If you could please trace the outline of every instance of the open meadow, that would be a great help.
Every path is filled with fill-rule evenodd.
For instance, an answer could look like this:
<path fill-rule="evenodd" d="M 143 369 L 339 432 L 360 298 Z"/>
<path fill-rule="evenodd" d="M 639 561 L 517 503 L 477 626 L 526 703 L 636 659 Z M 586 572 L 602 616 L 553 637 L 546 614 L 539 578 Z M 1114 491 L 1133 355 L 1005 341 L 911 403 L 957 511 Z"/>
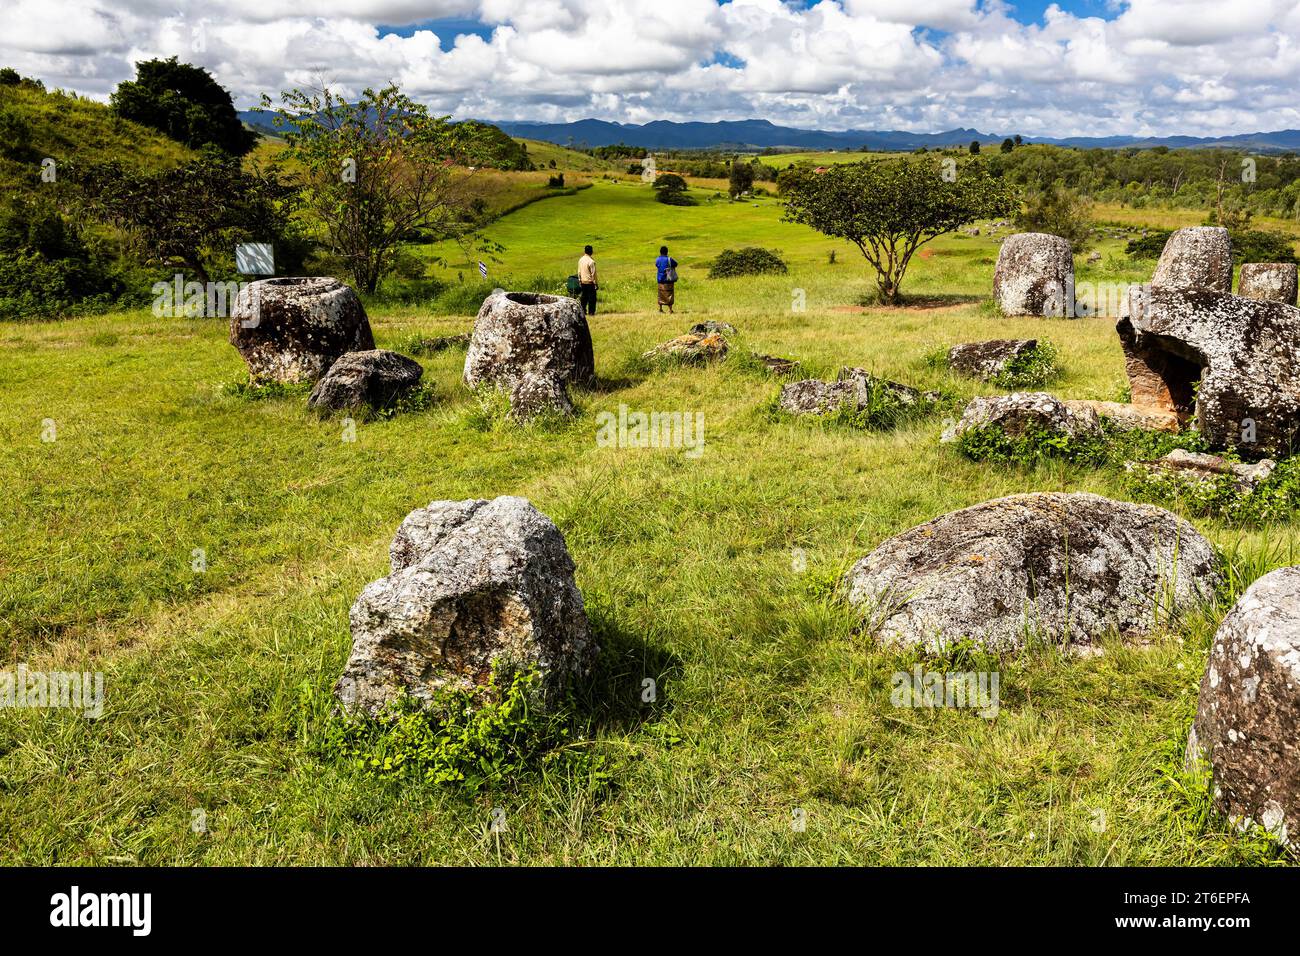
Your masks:
<path fill-rule="evenodd" d="M 605 178 L 593 164 L 580 190 L 526 204 L 484 230 L 503 249 L 490 256 L 447 243 L 414 248 L 445 292 L 429 302 L 376 297 L 366 303 L 378 346 L 411 354 L 411 342 L 468 332 L 480 300 L 494 287 L 560 292 L 585 243 L 594 245 L 602 288 L 591 327 L 599 385 L 576 393 L 577 417 L 516 426 L 462 386 L 463 347 L 419 356 L 433 395 L 427 406 L 348 425 L 309 413 L 301 388 L 260 395 L 237 387 L 247 372 L 222 320 L 157 317 L 148 309 L 52 322 L 0 322 L 0 486 L 0 645 L 32 669 L 105 672 L 105 713 L 93 721 L 56 709 L 0 712 L 0 860 L 28 864 L 653 864 L 1230 865 L 1280 863 L 1281 850 L 1212 814 L 1206 784 L 1183 773 L 1184 749 L 1211 636 L 1226 607 L 1261 573 L 1297 562 L 1291 523 L 1252 529 L 1191 517 L 1228 558 L 1232 580 L 1215 608 L 1163 624 L 1143 643 L 1112 637 L 1086 658 L 1046 645 L 1000 659 L 1001 707 L 995 720 L 961 709 L 901 709 L 890 705 L 890 676 L 922 658 L 876 645 L 834 586 L 846 568 L 885 539 L 941 514 L 1012 492 L 1066 490 L 1127 497 L 1115 472 L 1059 462 L 1029 467 L 970 462 L 937 436 L 967 398 L 999 389 L 941 371 L 927 357 L 958 342 L 1027 336 L 1054 344 L 1064 371 L 1054 395 L 1117 400 L 1128 384 L 1113 319 L 1003 318 L 987 307 L 998 242 L 958 232 L 926 245 L 908 272 L 905 307 L 863 306 L 875 283 L 855 248 L 783 220 L 778 199 L 728 200 L 696 185 L 697 206 L 664 206 L 634 177 Z M 584 759 L 550 761 L 475 794 L 385 779 L 323 751 L 332 687 L 350 653 L 348 609 L 366 583 L 388 572 L 388 544 L 405 514 L 436 499 L 490 498 L 525 495 L 564 532 L 602 655 L 561 748 Z M 647 366 L 641 353 L 707 319 L 736 325 L 733 348 L 798 359 L 809 376 L 831 377 L 846 364 L 952 396 L 945 408 L 891 430 L 860 430 L 773 414 L 779 381 L 743 361 L 700 368 Z M 599 446 L 596 415 L 621 409 L 704 414 L 703 451 Z M 789 274 L 710 280 L 707 267 L 721 250 L 748 245 L 779 250 Z M 1153 263 L 1130 260 L 1114 237 L 1098 242 L 1099 262 L 1076 261 L 1080 281 L 1146 281 Z M 675 316 L 656 311 L 653 261 L 663 243 L 682 264 Z M 1162 226 L 1161 213 L 1098 208 L 1096 218 Z M 643 701 L 644 679 L 656 681 L 657 699 Z"/>

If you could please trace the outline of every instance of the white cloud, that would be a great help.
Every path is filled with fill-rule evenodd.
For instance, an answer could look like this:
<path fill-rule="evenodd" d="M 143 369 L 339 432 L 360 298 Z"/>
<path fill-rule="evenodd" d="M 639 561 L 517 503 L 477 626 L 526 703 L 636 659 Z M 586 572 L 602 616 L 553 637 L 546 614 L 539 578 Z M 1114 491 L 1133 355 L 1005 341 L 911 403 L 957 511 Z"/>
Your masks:
<path fill-rule="evenodd" d="M 1300 0 L 1258 0 L 1246 7 L 1215 0 L 1128 0 L 1109 10 L 1110 19 L 1077 16 L 1052 5 L 1035 25 L 1018 23 L 1009 0 L 820 0 L 809 7 L 764 0 L 316 0 L 307 16 L 299 0 L 6 0 L 0 11 L 0 64 L 101 99 L 132 73 L 135 59 L 172 55 L 205 66 L 247 107 L 268 93 L 324 78 L 350 93 L 392 79 L 439 111 L 485 118 L 555 121 L 593 116 L 614 120 L 762 118 L 803 127 L 939 130 L 960 126 L 1033 135 L 1104 135 L 1127 132 L 1208 134 L 1299 127 Z M 429 19 L 478 20 L 481 29 L 458 36 Z M 405 26 L 406 37 L 378 29 Z"/>

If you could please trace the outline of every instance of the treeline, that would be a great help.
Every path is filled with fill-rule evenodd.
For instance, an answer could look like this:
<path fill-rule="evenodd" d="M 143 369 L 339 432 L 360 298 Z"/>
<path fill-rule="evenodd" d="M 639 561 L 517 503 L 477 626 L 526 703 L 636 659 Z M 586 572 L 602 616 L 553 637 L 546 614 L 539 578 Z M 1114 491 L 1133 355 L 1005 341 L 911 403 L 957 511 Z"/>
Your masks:
<path fill-rule="evenodd" d="M 733 165 L 740 163 L 753 172 L 750 181 L 775 182 L 780 171 L 761 162 L 758 158 L 726 151 L 708 150 L 654 150 L 622 144 L 616 144 L 581 150 L 596 158 L 613 162 L 627 161 L 627 173 L 640 173 L 643 169 L 642 160 L 653 155 L 657 167 L 696 178 L 731 179 Z"/>
<path fill-rule="evenodd" d="M 987 155 L 989 171 L 1030 192 L 1064 188 L 1095 202 L 1123 204 L 1135 208 L 1153 207 L 1205 209 L 1226 207 L 1262 216 L 1300 219 L 1300 158 L 1294 154 L 1256 155 L 1228 149 L 1171 149 L 1162 146 L 1149 149 L 1078 149 L 1034 144 Z"/>

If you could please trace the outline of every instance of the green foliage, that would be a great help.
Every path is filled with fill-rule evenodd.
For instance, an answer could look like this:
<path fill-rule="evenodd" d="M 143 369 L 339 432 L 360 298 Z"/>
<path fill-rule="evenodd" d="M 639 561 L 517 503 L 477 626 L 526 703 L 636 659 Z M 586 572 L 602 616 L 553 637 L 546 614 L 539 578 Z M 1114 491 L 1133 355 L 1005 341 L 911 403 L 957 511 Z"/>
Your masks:
<path fill-rule="evenodd" d="M 280 179 L 274 170 L 245 172 L 237 158 L 207 149 L 195 159 L 177 168 L 152 172 L 117 162 L 71 168 L 67 174 L 76 207 L 83 216 L 124 231 L 130 245 L 140 256 L 167 265 L 183 265 L 194 271 L 201 282 L 209 281 L 211 263 L 218 256 L 228 259 L 235 242 L 272 239 L 280 253 L 288 250 L 298 238 L 291 216 L 297 201 L 297 190 Z M 280 268 L 289 265 L 281 258 Z"/>
<path fill-rule="evenodd" d="M 1126 488 L 1131 494 L 1156 502 L 1175 504 L 1192 514 L 1213 517 L 1232 525 L 1257 526 L 1275 522 L 1292 520 L 1300 509 L 1300 455 L 1281 459 L 1271 474 L 1249 491 L 1243 491 L 1231 475 L 1210 475 L 1194 478 L 1155 468 L 1135 467 L 1126 472 Z M 1234 461 L 1236 456 L 1222 455 Z"/>
<path fill-rule="evenodd" d="M 1204 448 L 1204 439 L 1197 431 L 1187 431 L 1179 434 L 1120 428 L 1103 419 L 1101 436 L 1069 436 L 1035 424 L 1018 435 L 1009 435 L 999 426 L 987 425 L 967 430 L 958 437 L 956 445 L 960 453 L 973 460 L 1010 464 L 1026 467 L 1045 459 L 1055 459 L 1081 465 L 1122 469 L 1128 461 L 1157 458 L 1176 448 L 1197 451 Z"/>
<path fill-rule="evenodd" d="M 752 189 L 754 182 L 754 168 L 749 162 L 743 162 L 738 158 L 730 164 L 728 190 L 731 197 L 736 198 Z"/>
<path fill-rule="evenodd" d="M 943 176 L 943 170 L 929 160 L 909 159 L 874 161 L 834 166 L 819 174 L 804 167 L 791 167 L 779 182 L 786 199 L 786 220 L 806 224 L 826 235 L 844 239 L 854 244 L 875 270 L 880 301 L 892 304 L 900 300 L 902 280 L 918 246 L 979 218 L 1010 214 L 1015 205 L 1010 190 L 977 163 L 970 163 L 954 177 Z"/>
<path fill-rule="evenodd" d="M 657 192 L 656 197 L 657 201 L 664 204 L 675 206 L 696 206 L 698 202 L 684 191 L 664 189 Z"/>
<path fill-rule="evenodd" d="M 137 79 L 120 83 L 110 99 L 113 110 L 120 116 L 159 131 L 192 149 L 212 145 L 234 156 L 241 156 L 251 151 L 258 137 L 241 124 L 229 94 L 202 68 L 178 62 L 176 57 L 137 62 Z"/>
<path fill-rule="evenodd" d="M 720 252 L 711 265 L 708 274 L 708 278 L 725 278 L 750 275 L 775 274 L 785 274 L 788 270 L 787 265 L 775 251 L 759 247 L 745 247 L 738 250 L 726 249 Z"/>
<path fill-rule="evenodd" d="M 689 188 L 686 180 L 680 175 L 673 173 L 665 173 L 657 176 L 652 184 L 652 188 L 656 190 L 677 191 L 684 191 Z"/>
<path fill-rule="evenodd" d="M 1125 247 L 1125 254 L 1134 259 L 1158 259 L 1163 250 L 1165 245 L 1172 234 L 1172 230 L 1155 229 L 1148 232 L 1148 234 L 1128 241 Z"/>
<path fill-rule="evenodd" d="M 511 137 L 497 126 L 475 120 L 468 120 L 457 124 L 476 156 L 479 165 L 507 171 L 530 171 L 535 168 L 526 146 Z"/>
<path fill-rule="evenodd" d="M 1057 349 L 1049 342 L 1039 340 L 1035 347 L 1013 358 L 992 380 L 995 385 L 1005 389 L 1028 390 L 1040 389 L 1060 375 L 1061 371 L 1057 358 L 1058 354 Z"/>
<path fill-rule="evenodd" d="M 535 673 L 521 673 L 473 691 L 446 690 L 427 709 L 411 698 L 402 698 L 380 717 L 342 713 L 330 716 L 314 746 L 321 757 L 346 761 L 366 775 L 405 784 L 433 784 L 469 797 L 485 791 L 514 787 L 547 764 L 568 764 L 606 781 L 611 777 L 606 759 L 582 747 L 566 747 L 572 732 L 559 716 L 541 716 L 536 707 L 540 681 Z M 308 695 L 305 706 L 313 706 Z"/>
<path fill-rule="evenodd" d="M 467 209 L 469 198 L 453 179 L 454 165 L 482 165 L 486 145 L 474 126 L 449 123 L 446 117 L 435 117 L 392 84 L 378 90 L 367 88 L 354 103 L 329 89 L 310 93 L 297 89 L 284 93 L 272 123 L 284 131 L 288 154 L 304 168 L 303 202 L 325 229 L 331 251 L 341 258 L 360 290 L 373 294 L 383 276 L 390 272 L 400 244 L 413 236 L 464 238 L 476 219 Z M 264 95 L 262 108 L 269 109 L 272 101 Z"/>
<path fill-rule="evenodd" d="M 1021 231 L 1046 233 L 1064 238 L 1070 242 L 1074 253 L 1086 251 L 1092 233 L 1091 204 L 1072 191 L 1056 186 L 1032 192 L 1026 199 L 1024 206 L 1015 218 L 1015 227 Z"/>
<path fill-rule="evenodd" d="M 1244 228 L 1229 228 L 1234 265 L 1250 262 L 1267 263 L 1271 262 L 1292 263 L 1298 262 L 1291 238 L 1277 231 Z M 1135 259 L 1158 259 L 1173 231 L 1156 229 L 1151 231 L 1145 236 L 1130 240 L 1125 247 L 1126 254 Z"/>

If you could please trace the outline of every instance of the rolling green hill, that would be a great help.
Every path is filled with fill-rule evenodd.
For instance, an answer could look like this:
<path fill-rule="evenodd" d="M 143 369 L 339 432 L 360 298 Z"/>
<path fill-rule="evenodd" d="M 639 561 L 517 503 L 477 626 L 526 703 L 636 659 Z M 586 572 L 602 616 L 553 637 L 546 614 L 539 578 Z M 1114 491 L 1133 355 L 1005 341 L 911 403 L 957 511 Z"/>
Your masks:
<path fill-rule="evenodd" d="M 550 143 L 531 139 L 516 138 L 516 141 L 525 147 L 535 167 L 539 169 L 548 169 L 552 168 L 563 171 L 598 172 L 621 172 L 623 168 L 616 164 L 587 154 Z M 550 165 L 554 161 L 554 168 Z"/>
<path fill-rule="evenodd" d="M 58 165 L 71 161 L 91 163 L 119 160 L 138 167 L 161 168 L 177 165 L 192 154 L 189 149 L 156 131 L 116 116 L 107 105 L 58 91 L 50 92 L 29 85 L 0 86 L 0 188 L 15 189 L 39 183 L 42 159 L 51 158 Z"/>

